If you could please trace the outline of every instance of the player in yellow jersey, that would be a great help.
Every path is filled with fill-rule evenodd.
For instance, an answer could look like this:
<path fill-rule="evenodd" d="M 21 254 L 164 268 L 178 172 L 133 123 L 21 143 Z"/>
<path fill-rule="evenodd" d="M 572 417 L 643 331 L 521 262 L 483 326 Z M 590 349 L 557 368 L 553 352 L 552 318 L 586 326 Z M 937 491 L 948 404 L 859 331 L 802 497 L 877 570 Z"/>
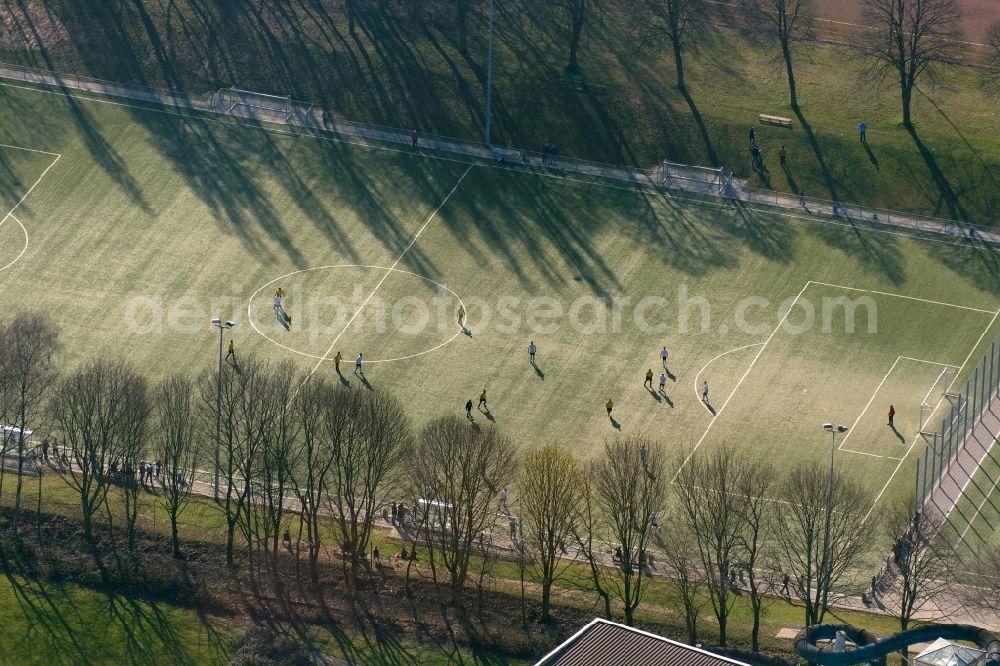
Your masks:
<path fill-rule="evenodd" d="M 340 371 L 340 364 L 343 359 L 342 353 L 339 350 L 334 357 L 335 370 L 339 375 Z"/>
<path fill-rule="evenodd" d="M 228 344 L 227 348 L 228 352 L 225 358 L 226 358 L 227 362 L 231 357 L 235 364 L 235 356 L 234 341 L 231 339 Z"/>
<path fill-rule="evenodd" d="M 608 416 L 611 417 L 612 412 L 614 405 L 611 399 L 609 398 L 605 404 Z"/>
<path fill-rule="evenodd" d="M 479 400 L 478 407 L 480 410 L 487 405 L 487 398 L 486 389 L 484 388 L 479 396 Z M 487 408 L 488 410 L 488 405 Z"/>

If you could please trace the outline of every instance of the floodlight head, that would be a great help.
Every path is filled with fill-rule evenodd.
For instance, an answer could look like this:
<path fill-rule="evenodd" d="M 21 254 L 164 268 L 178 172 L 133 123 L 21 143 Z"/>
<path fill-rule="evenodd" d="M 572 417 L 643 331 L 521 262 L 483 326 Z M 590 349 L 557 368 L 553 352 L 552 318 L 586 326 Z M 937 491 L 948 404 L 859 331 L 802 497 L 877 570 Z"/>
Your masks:
<path fill-rule="evenodd" d="M 229 321 L 227 320 L 225 324 L 226 327 L 229 328 L 235 327 L 237 325 L 235 322 Z"/>
<path fill-rule="evenodd" d="M 842 433 L 847 432 L 848 428 L 846 426 L 842 425 L 838 425 L 836 430 L 840 433 Z"/>
<path fill-rule="evenodd" d="M 832 423 L 826 423 L 822 425 L 823 429 L 828 431 L 832 431 L 834 427 Z"/>
<path fill-rule="evenodd" d="M 213 318 L 211 321 L 212 324 L 217 326 L 220 325 L 220 319 L 218 318 Z"/>

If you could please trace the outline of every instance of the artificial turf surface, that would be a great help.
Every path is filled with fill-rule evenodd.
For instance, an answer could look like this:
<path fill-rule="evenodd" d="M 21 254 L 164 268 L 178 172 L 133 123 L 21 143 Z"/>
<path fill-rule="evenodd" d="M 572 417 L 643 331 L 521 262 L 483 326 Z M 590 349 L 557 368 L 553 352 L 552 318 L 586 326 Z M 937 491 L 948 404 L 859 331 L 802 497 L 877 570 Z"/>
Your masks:
<path fill-rule="evenodd" d="M 571 177 L 558 171 L 523 172 L 390 146 L 372 146 L 155 107 L 7 84 L 0 88 L 4 170 L 0 174 L 0 197 L 14 212 L 0 228 L 0 267 L 0 285 L 13 306 L 46 310 L 61 323 L 65 368 L 96 356 L 128 359 L 154 379 L 173 372 L 212 371 L 219 342 L 209 318 L 234 319 L 237 359 L 254 352 L 357 387 L 383 387 L 402 398 L 416 426 L 445 413 L 461 413 L 466 400 L 487 389 L 487 409 L 472 412 L 478 424 L 497 423 L 525 450 L 555 439 L 588 459 L 608 434 L 639 432 L 664 441 L 679 460 L 696 447 L 740 446 L 783 467 L 828 456 L 828 440 L 818 425 L 830 419 L 854 427 L 837 460 L 874 495 L 898 497 L 913 487 L 913 466 L 924 444 L 914 437 L 918 404 L 943 365 L 956 366 L 997 335 L 997 255 L 993 250 L 946 237 L 915 237 L 899 229 L 858 225 L 810 215 Z M 671 350 L 664 394 L 642 387 L 647 368 L 658 374 L 660 346 Z M 285 331 L 270 307 L 275 285 L 283 287 L 292 325 Z M 847 332 L 843 298 L 861 299 L 854 333 Z M 880 422 L 890 402 L 899 410 L 897 434 Z M 528 363 L 526 349 L 532 339 L 539 347 L 536 367 Z M 351 372 L 358 352 L 365 353 L 364 377 Z M 338 350 L 346 358 L 339 378 L 330 359 Z M 455 321 L 459 304 L 469 311 L 464 332 Z M 698 395 L 705 379 L 711 384 L 709 406 Z M 610 420 L 602 407 L 609 397 L 616 405 Z M 799 326 L 812 309 L 815 323 Z"/>

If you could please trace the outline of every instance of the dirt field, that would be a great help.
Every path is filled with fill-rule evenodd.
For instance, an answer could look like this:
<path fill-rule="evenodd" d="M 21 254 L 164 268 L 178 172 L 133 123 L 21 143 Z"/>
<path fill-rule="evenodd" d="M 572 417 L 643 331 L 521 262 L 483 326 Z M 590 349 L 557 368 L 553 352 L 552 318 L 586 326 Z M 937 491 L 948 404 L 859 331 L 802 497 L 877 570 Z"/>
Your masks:
<path fill-rule="evenodd" d="M 818 28 L 823 36 L 832 36 L 841 35 L 846 38 L 849 34 L 866 26 L 862 13 L 862 0 L 814 0 L 818 18 L 820 19 Z M 984 43 L 989 26 L 995 21 L 1000 20 L 1000 3 L 996 0 L 958 0 L 962 9 L 961 24 L 970 45 L 980 45 Z"/>

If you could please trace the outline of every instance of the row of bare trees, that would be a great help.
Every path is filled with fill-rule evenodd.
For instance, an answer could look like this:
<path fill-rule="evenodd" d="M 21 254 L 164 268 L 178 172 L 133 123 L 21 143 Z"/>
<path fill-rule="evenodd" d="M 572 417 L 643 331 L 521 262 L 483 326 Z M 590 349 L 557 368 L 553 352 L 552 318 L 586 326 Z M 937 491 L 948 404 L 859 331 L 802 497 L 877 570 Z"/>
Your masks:
<path fill-rule="evenodd" d="M 864 0 L 864 15 L 868 28 L 857 40 L 856 46 L 868 62 L 863 74 L 871 82 L 880 84 L 888 78 L 899 85 L 904 126 L 911 127 L 911 101 L 918 82 L 925 76 L 933 76 L 936 66 L 953 60 L 962 38 L 959 22 L 960 11 L 956 0 Z M 742 16 L 738 19 L 742 25 L 761 34 L 770 36 L 780 51 L 785 67 L 791 108 L 798 109 L 798 101 L 792 47 L 796 42 L 814 37 L 815 16 L 813 0 L 741 0 Z M 659 41 L 671 45 L 674 58 L 678 87 L 684 89 L 683 53 L 695 47 L 711 20 L 706 3 L 696 0 L 646 0 L 645 9 L 648 17 L 646 41 Z M 1000 70 L 1000 57 L 994 55 L 995 64 L 986 70 L 993 79 Z M 994 27 L 995 47 L 1000 49 L 1000 25 Z"/>
<path fill-rule="evenodd" d="M 797 599 L 804 608 L 804 624 L 821 623 L 839 589 L 858 571 L 883 533 L 898 539 L 892 547 L 898 613 L 903 630 L 948 573 L 948 559 L 929 547 L 936 525 L 913 519 L 912 505 L 897 506 L 884 520 L 867 516 L 873 500 L 849 477 L 834 475 L 832 488 L 824 466 L 804 465 L 781 473 L 769 464 L 730 447 L 674 461 L 661 442 L 634 435 L 613 437 L 586 463 L 560 444 L 548 444 L 521 457 L 509 435 L 497 427 L 482 428 L 458 417 L 442 417 L 414 432 L 400 403 L 386 392 L 350 389 L 315 376 L 308 381 L 293 365 L 248 357 L 224 366 L 220 381 L 213 370 L 192 379 L 177 375 L 153 384 L 125 361 L 94 360 L 59 376 L 54 362 L 59 340 L 53 323 L 35 314 L 20 314 L 0 329 L 2 420 L 29 426 L 40 424 L 63 444 L 62 479 L 78 493 L 85 536 L 93 541 L 99 526 L 124 528 L 129 550 L 137 547 L 142 506 L 155 498 L 169 515 L 174 557 L 183 556 L 178 525 L 193 493 L 212 494 L 212 485 L 197 480 L 199 465 L 214 460 L 218 418 L 221 479 L 216 506 L 225 518 L 227 563 L 233 566 L 241 549 L 249 566 L 275 563 L 286 532 L 294 524 L 314 581 L 318 580 L 320 554 L 330 538 L 341 551 L 348 585 L 369 571 L 373 528 L 391 500 L 402 498 L 414 504 L 408 537 L 423 546 L 432 577 L 460 608 L 471 574 L 512 543 L 524 570 L 540 589 L 542 622 L 550 619 L 553 588 L 562 580 L 594 592 L 609 618 L 620 611 L 632 625 L 654 571 L 665 575 L 681 600 L 690 640 L 697 641 L 699 614 L 710 607 L 724 646 L 737 595 L 747 595 L 753 615 L 752 646 L 758 649 L 761 618 L 777 594 Z M 149 458 L 159 459 L 163 469 L 151 488 L 141 469 Z M 25 440 L 15 432 L 5 453 L 24 459 Z M 18 474 L 14 518 L 19 514 L 22 474 Z M 499 492 L 511 488 L 511 503 L 502 507 Z M 502 535 L 513 512 L 510 540 Z"/>

